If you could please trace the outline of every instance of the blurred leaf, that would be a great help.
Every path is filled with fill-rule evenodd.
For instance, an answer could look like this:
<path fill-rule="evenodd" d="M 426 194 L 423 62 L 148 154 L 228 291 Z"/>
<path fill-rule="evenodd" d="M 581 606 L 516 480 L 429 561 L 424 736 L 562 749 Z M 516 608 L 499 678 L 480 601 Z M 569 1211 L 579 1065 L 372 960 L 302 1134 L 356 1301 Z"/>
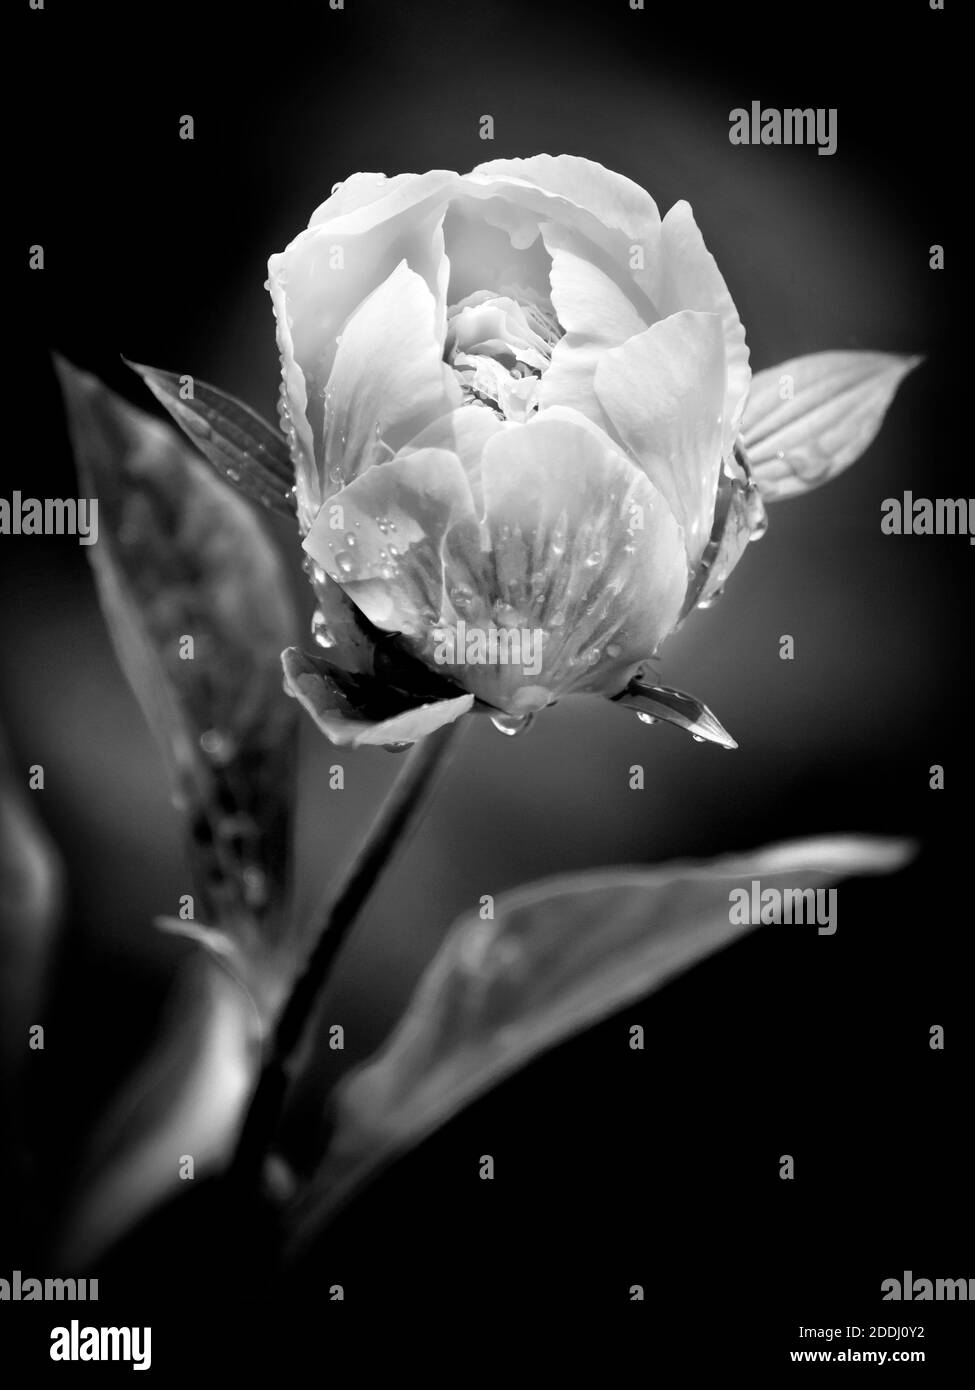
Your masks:
<path fill-rule="evenodd" d="M 154 395 L 222 477 L 250 498 L 270 510 L 295 519 L 293 500 L 294 470 L 285 436 L 244 403 L 214 387 L 196 379 L 127 361 L 127 365 L 142 378 Z"/>
<path fill-rule="evenodd" d="M 3 1072 L 12 1080 L 28 1057 L 28 1028 L 45 1022 L 39 1011 L 42 1004 L 46 973 L 62 898 L 63 870 L 60 858 L 38 816 L 27 787 L 27 767 L 15 771 L 4 741 L 0 738 L 0 1060 Z"/>
<path fill-rule="evenodd" d="M 227 932 L 241 961 L 259 959 L 280 944 L 272 941 L 286 894 L 296 706 L 281 690 L 280 652 L 292 639 L 297 624 L 278 559 L 249 505 L 219 480 L 169 427 L 134 409 L 92 377 L 61 361 L 57 363 L 84 492 L 98 499 L 98 541 L 88 548 L 100 599 L 117 655 L 166 758 L 178 806 L 186 817 L 195 877 L 195 919 Z M 186 640 L 193 639 L 193 659 L 184 658 Z"/>
<path fill-rule="evenodd" d="M 194 1181 L 223 1168 L 231 1157 L 260 1058 L 261 1020 L 252 1000 L 217 964 L 202 956 L 193 959 L 173 990 L 162 1029 L 147 1058 L 136 1068 L 97 1130 L 85 1159 L 59 1253 L 66 1266 L 87 1267 L 150 1211 L 186 1190 L 186 1181 L 180 1177 L 180 1159 L 192 1157 Z"/>
<path fill-rule="evenodd" d="M 817 887 L 850 875 L 892 872 L 908 861 L 913 849 L 903 841 L 840 835 L 785 843 L 746 854 L 695 864 L 672 864 L 653 869 L 615 868 L 543 881 L 497 899 L 493 922 L 471 915 L 453 925 L 391 1036 L 375 1056 L 341 1082 L 336 1095 L 334 1138 L 322 1165 L 294 1212 L 294 1244 L 303 1245 L 358 1187 L 403 1150 L 415 1145 L 464 1107 L 546 1049 L 656 989 L 681 972 L 752 930 L 729 921 L 729 891 L 744 880 L 760 877 L 763 888 Z"/>
<path fill-rule="evenodd" d="M 712 742 L 726 749 L 736 749 L 738 745 L 709 708 L 694 697 L 678 690 L 662 686 L 647 686 L 635 679 L 614 702 L 635 709 L 649 718 L 649 722 L 662 721 L 672 723 L 688 732 L 697 740 Z"/>
<path fill-rule="evenodd" d="M 766 502 L 799 495 L 831 479 L 861 456 L 877 433 L 900 382 L 923 358 L 876 352 L 840 351 L 819 353 L 793 359 L 755 375 L 741 427 L 752 472 Z"/>

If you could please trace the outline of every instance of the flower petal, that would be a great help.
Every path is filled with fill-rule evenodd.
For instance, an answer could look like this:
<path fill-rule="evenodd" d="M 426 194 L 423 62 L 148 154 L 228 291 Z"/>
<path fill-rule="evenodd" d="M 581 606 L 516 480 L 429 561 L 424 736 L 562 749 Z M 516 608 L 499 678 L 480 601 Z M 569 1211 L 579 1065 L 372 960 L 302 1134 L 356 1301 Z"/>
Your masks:
<path fill-rule="evenodd" d="M 494 435 L 512 427 L 487 406 L 468 403 L 438 418 L 417 435 L 401 453 L 404 457 L 418 450 L 429 448 L 447 450 L 458 456 L 470 485 L 476 503 L 481 498 L 481 461 L 485 445 Z"/>
<path fill-rule="evenodd" d="M 342 586 L 369 620 L 381 630 L 422 638 L 439 619 L 443 596 L 442 541 L 449 527 L 461 519 L 474 523 L 474 502 L 470 486 L 458 457 L 445 449 L 415 449 L 361 475 L 324 507 L 305 541 L 305 550 Z"/>
<path fill-rule="evenodd" d="M 656 316 L 653 308 L 632 282 L 627 286 L 624 274 L 605 261 L 602 267 L 594 262 L 592 246 L 576 233 L 550 222 L 541 226 L 545 245 L 552 257 L 551 286 L 552 301 L 565 335 L 555 346 L 550 366 L 541 379 L 541 409 L 562 404 L 579 410 L 604 429 L 611 428 L 595 391 L 594 380 L 597 363 L 605 352 L 644 331 Z M 641 300 L 642 318 L 636 302 Z"/>
<path fill-rule="evenodd" d="M 319 728 L 332 743 L 339 746 L 381 746 L 412 743 L 469 712 L 473 704 L 473 695 L 465 695 L 418 705 L 390 717 L 375 721 L 355 716 L 323 668 L 323 664 L 294 647 L 281 653 L 285 684 L 312 717 Z"/>
<path fill-rule="evenodd" d="M 572 155 L 553 156 L 542 154 L 528 158 L 498 159 L 480 164 L 472 171 L 473 175 L 494 180 L 513 179 L 559 198 L 591 215 L 605 227 L 622 232 L 629 241 L 642 243 L 651 237 L 660 224 L 659 212 L 651 196 L 635 182 L 595 161 Z"/>
<path fill-rule="evenodd" d="M 688 203 L 681 200 L 669 210 L 662 223 L 662 251 L 652 295 L 661 315 L 670 315 L 682 310 L 716 313 L 721 317 L 725 340 L 726 386 L 723 411 L 722 458 L 729 454 L 739 430 L 751 379 L 745 332 L 730 293 L 712 254 L 708 251 Z"/>
<path fill-rule="evenodd" d="M 721 457 L 722 405 L 724 390 L 724 343 L 721 321 L 715 314 L 685 312 L 674 314 L 604 354 L 596 369 L 595 391 L 617 432 L 668 501 L 684 531 L 689 563 L 696 564 L 710 536 Z"/>
<path fill-rule="evenodd" d="M 450 674 L 485 701 L 516 713 L 572 691 L 615 691 L 674 626 L 687 582 L 681 533 L 667 504 L 647 478 L 583 418 L 572 421 L 563 407 L 562 418 L 537 417 L 488 441 L 482 462 L 489 573 L 479 581 L 492 597 L 490 620 L 498 626 L 542 633 L 542 669 L 528 681 L 519 667 L 472 667 Z M 642 525 L 630 529 L 635 512 Z"/>
<path fill-rule="evenodd" d="M 339 341 L 327 388 L 324 451 L 325 495 L 348 483 L 374 463 L 390 456 L 432 421 L 458 407 L 463 396 L 450 368 L 442 361 L 442 342 L 437 339 L 435 324 L 436 300 L 422 279 L 402 260 L 386 281 L 368 297 L 347 322 Z"/>
<path fill-rule="evenodd" d="M 442 341 L 446 318 L 446 281 L 449 268 L 444 254 L 442 224 L 449 193 L 459 178 L 448 171 L 433 171 L 429 174 L 388 181 L 394 187 L 378 198 L 330 220 L 316 221 L 289 244 L 285 251 L 270 257 L 268 286 L 276 314 L 278 342 L 282 361 L 282 404 L 293 433 L 300 519 L 306 528 L 321 502 L 321 479 L 318 470 L 322 441 L 325 388 L 335 355 L 336 338 L 346 320 L 373 290 L 384 282 L 403 259 L 426 282 L 436 301 L 435 324 L 437 341 Z"/>

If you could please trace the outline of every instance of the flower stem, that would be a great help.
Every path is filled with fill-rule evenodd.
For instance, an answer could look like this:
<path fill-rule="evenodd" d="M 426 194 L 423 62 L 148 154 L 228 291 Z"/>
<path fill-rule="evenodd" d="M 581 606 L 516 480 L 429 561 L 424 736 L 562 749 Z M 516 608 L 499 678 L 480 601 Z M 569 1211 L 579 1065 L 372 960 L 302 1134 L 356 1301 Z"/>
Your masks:
<path fill-rule="evenodd" d="M 280 1015 L 244 1124 L 229 1175 L 246 1186 L 259 1180 L 263 1160 L 275 1136 L 295 1057 L 300 1053 L 319 1000 L 331 973 L 332 967 L 379 878 L 418 821 L 434 781 L 465 720 L 459 720 L 422 739 L 408 756 L 408 761 L 390 791 L 364 841 L 335 888 L 326 895 L 313 914 L 306 936 L 317 942 Z"/>

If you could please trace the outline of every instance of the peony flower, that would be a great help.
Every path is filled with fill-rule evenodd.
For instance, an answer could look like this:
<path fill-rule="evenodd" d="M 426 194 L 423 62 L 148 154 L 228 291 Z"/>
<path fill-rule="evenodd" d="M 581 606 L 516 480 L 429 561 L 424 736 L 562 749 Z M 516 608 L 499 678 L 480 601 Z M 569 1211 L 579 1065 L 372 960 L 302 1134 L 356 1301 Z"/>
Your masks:
<path fill-rule="evenodd" d="M 563 696 L 589 692 L 629 701 L 734 746 L 707 711 L 679 693 L 636 686 L 647 662 L 691 608 L 712 598 L 763 519 L 762 507 L 736 445 L 751 380 L 745 334 L 733 301 L 685 201 L 662 218 L 649 194 L 622 176 L 583 158 L 542 156 L 484 163 L 469 173 L 357 174 L 335 188 L 299 235 L 268 263 L 283 375 L 280 412 L 295 464 L 297 513 L 319 606 L 314 625 L 322 656 L 285 653 L 286 681 L 335 742 L 408 743 L 477 706 L 510 731 Z"/>

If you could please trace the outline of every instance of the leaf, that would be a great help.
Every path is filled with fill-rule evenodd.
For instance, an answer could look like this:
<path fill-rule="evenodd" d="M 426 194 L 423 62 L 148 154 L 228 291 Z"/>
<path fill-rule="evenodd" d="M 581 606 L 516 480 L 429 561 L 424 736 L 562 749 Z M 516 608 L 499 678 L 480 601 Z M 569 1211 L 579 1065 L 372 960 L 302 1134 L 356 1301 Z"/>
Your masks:
<path fill-rule="evenodd" d="M 860 457 L 877 434 L 900 381 L 924 359 L 920 357 L 873 352 L 839 351 L 818 353 L 790 360 L 755 375 L 741 427 L 752 472 L 766 502 L 799 495 L 833 478 Z M 781 399 L 787 385 L 791 390 L 790 399 Z"/>
<path fill-rule="evenodd" d="M 249 505 L 218 479 L 170 428 L 128 405 L 93 378 L 58 360 L 70 428 L 84 491 L 98 499 L 98 541 L 88 549 L 102 606 L 118 658 L 165 756 L 177 804 L 186 818 L 195 878 L 195 918 L 223 931 L 236 942 L 238 961 L 264 956 L 282 943 L 269 940 L 287 890 L 287 838 L 292 805 L 292 777 L 297 711 L 281 690 L 280 654 L 298 626 L 278 558 Z"/>
<path fill-rule="evenodd" d="M 649 722 L 660 720 L 674 724 L 688 732 L 699 741 L 713 742 L 726 749 L 736 749 L 738 745 L 709 708 L 693 696 L 672 688 L 660 686 L 649 687 L 634 679 L 621 695 L 615 698 L 616 703 L 636 709 L 649 717 Z"/>
<path fill-rule="evenodd" d="M 760 877 L 763 888 L 818 887 L 848 875 L 893 872 L 909 860 L 913 848 L 902 841 L 839 835 L 785 843 L 750 853 L 697 864 L 673 864 L 651 869 L 617 868 L 547 880 L 498 898 L 493 922 L 469 915 L 452 926 L 396 1028 L 378 1054 L 343 1080 L 336 1093 L 334 1137 L 323 1164 L 294 1210 L 293 1249 L 304 1244 L 352 1193 L 401 1152 L 416 1144 L 491 1087 L 552 1046 L 665 984 L 669 979 L 752 930 L 730 922 L 729 891 L 743 880 Z"/>
<path fill-rule="evenodd" d="M 296 515 L 293 500 L 294 470 L 286 437 L 243 402 L 204 382 L 123 359 L 132 370 L 140 375 L 154 395 L 222 477 L 250 498 L 270 510 L 293 519 Z M 189 381 L 193 394 L 188 400 L 181 393 Z"/>
<path fill-rule="evenodd" d="M 98 1128 L 85 1159 L 58 1252 L 66 1266 L 88 1267 L 99 1255 L 153 1209 L 186 1189 L 179 1168 L 184 1155 L 193 1157 L 193 1180 L 222 1169 L 231 1157 L 260 1058 L 261 1021 L 250 999 L 228 975 L 204 956 L 191 961 L 169 997 L 165 1021 L 149 1055 L 135 1069 Z"/>

